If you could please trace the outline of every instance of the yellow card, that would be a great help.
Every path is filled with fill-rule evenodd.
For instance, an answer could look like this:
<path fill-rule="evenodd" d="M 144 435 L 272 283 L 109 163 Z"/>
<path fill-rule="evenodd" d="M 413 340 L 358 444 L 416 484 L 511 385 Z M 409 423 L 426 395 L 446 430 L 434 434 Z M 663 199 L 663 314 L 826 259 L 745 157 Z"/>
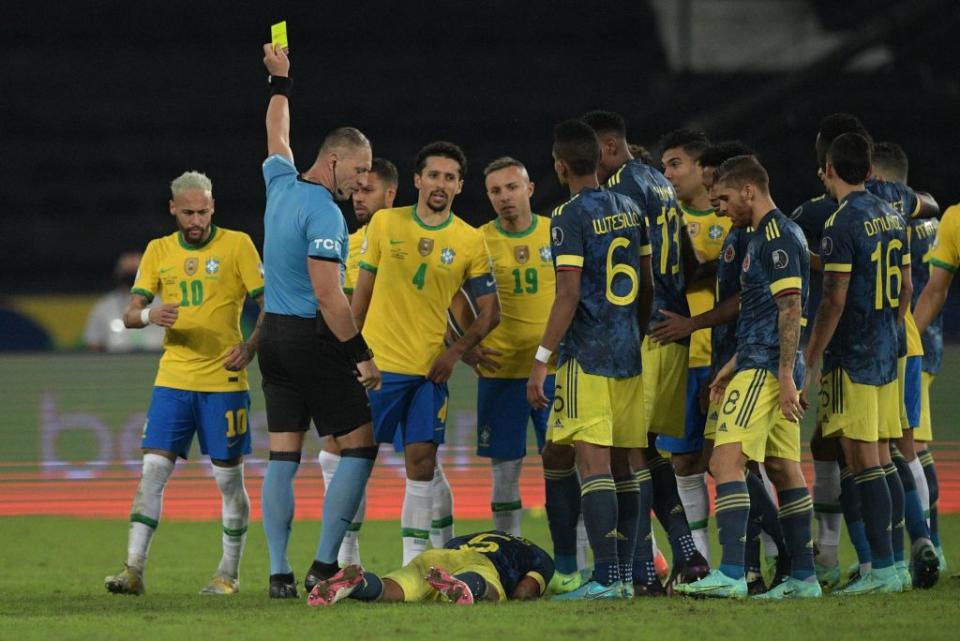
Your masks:
<path fill-rule="evenodd" d="M 289 49 L 287 34 L 286 20 L 271 26 L 271 30 L 272 44 L 276 47 L 280 47 L 284 49 Z"/>

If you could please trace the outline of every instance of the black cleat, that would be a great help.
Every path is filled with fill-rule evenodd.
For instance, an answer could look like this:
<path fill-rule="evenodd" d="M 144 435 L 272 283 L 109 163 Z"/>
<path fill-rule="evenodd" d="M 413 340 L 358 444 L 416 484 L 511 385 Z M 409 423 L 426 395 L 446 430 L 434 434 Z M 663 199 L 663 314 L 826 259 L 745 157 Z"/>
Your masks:
<path fill-rule="evenodd" d="M 936 549 L 928 538 L 919 538 L 912 544 L 911 557 L 911 573 L 913 586 L 922 589 L 930 589 L 939 581 L 940 564 Z"/>
<path fill-rule="evenodd" d="M 320 582 L 329 579 L 339 572 L 340 568 L 336 563 L 330 564 L 323 563 L 315 560 L 305 575 L 304 586 L 308 594 L 312 591 L 315 586 Z"/>
<path fill-rule="evenodd" d="M 270 575 L 269 584 L 269 597 L 279 599 L 299 598 L 295 578 L 293 573 L 287 574 L 276 574 Z"/>
<path fill-rule="evenodd" d="M 679 584 L 686 583 L 693 583 L 707 576 L 710 572 L 710 568 L 708 563 L 704 557 L 698 552 L 694 552 L 693 556 L 688 560 L 674 566 L 666 585 L 668 594 L 674 594 L 674 587 Z"/>
<path fill-rule="evenodd" d="M 650 584 L 633 583 L 634 595 L 635 598 L 655 597 L 665 597 L 669 595 L 666 589 L 658 580 Z"/>
<path fill-rule="evenodd" d="M 758 575 L 747 581 L 748 596 L 753 596 L 765 593 L 767 588 L 761 575 Z"/>

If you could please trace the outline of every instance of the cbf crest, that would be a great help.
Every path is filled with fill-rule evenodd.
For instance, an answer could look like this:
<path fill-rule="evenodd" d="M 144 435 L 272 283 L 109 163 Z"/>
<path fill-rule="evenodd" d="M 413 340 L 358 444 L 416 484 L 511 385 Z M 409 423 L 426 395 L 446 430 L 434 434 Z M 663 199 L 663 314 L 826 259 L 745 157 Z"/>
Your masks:
<path fill-rule="evenodd" d="M 197 271 L 199 264 L 199 259 L 196 257 L 190 257 L 185 260 L 184 265 L 184 271 L 186 276 L 190 276 L 194 275 Z"/>
<path fill-rule="evenodd" d="M 479 447 L 484 448 L 489 448 L 491 444 L 492 436 L 492 431 L 490 425 L 482 425 L 479 431 Z"/>
<path fill-rule="evenodd" d="M 219 270 L 220 264 L 220 260 L 217 258 L 211 258 L 206 261 L 205 266 L 206 273 L 211 275 L 216 274 Z"/>
<path fill-rule="evenodd" d="M 539 253 L 540 257 L 543 262 L 550 262 L 552 259 L 552 252 L 550 246 L 541 246 L 539 249 Z"/>
<path fill-rule="evenodd" d="M 421 237 L 418 244 L 418 251 L 421 256 L 425 257 L 432 253 L 434 246 L 434 240 L 429 238 Z"/>
<path fill-rule="evenodd" d="M 453 261 L 456 254 L 455 251 L 449 248 L 443 248 L 440 254 L 440 259 L 442 264 L 447 265 L 451 265 Z"/>
<path fill-rule="evenodd" d="M 514 247 L 514 255 L 516 260 L 519 264 L 523 264 L 527 263 L 530 257 L 530 253 L 528 245 L 519 245 Z"/>
<path fill-rule="evenodd" d="M 723 236 L 724 230 L 722 226 L 718 225 L 710 225 L 708 233 L 709 238 L 715 240 L 719 239 Z"/>

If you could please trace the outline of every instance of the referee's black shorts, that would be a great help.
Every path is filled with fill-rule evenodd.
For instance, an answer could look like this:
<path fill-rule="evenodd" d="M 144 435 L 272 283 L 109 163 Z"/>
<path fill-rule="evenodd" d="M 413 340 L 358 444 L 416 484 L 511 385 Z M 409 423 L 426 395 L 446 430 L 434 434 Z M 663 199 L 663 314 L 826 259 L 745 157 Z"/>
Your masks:
<path fill-rule="evenodd" d="M 266 407 L 269 432 L 302 432 L 307 431 L 311 418 L 320 436 L 343 435 L 371 421 L 370 404 L 364 387 L 358 382 L 355 365 L 343 352 L 335 337 L 317 335 L 316 319 L 266 313 L 261 327 L 258 356 Z"/>

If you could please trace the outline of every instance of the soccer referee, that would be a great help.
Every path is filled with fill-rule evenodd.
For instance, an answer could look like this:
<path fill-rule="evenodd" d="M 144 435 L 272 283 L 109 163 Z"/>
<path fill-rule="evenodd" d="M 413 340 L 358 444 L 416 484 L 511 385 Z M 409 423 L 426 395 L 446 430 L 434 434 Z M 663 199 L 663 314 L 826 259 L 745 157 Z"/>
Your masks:
<path fill-rule="evenodd" d="M 271 96 L 266 117 L 268 156 L 262 167 L 267 194 L 264 224 L 265 315 L 259 359 L 270 435 L 270 456 L 262 492 L 263 518 L 271 562 L 269 595 L 274 598 L 297 598 L 296 580 L 287 559 L 287 548 L 294 512 L 293 480 L 299 466 L 304 436 L 312 420 L 320 436 L 334 436 L 343 458 L 329 486 L 323 508 L 323 526 L 316 557 L 305 579 L 308 592 L 316 582 L 336 574 L 338 548 L 363 495 L 377 453 L 366 390 L 379 388 L 381 375 L 366 344 L 356 326 L 341 283 L 348 250 L 347 225 L 334 200 L 347 200 L 366 183 L 372 160 L 371 144 L 360 131 L 346 126 L 328 134 L 313 165 L 301 175 L 296 169 L 289 139 L 290 63 L 285 51 L 264 44 L 264 63 L 270 75 Z"/>

